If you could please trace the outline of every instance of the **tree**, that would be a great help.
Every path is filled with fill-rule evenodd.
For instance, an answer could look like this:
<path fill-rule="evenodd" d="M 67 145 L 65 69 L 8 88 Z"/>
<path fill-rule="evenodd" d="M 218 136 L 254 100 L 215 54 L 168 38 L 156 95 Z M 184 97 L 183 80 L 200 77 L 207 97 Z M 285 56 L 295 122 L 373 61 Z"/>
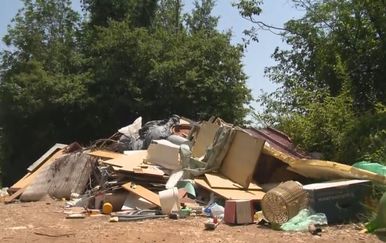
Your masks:
<path fill-rule="evenodd" d="M 259 99 L 266 109 L 263 113 L 258 114 L 258 118 L 271 125 L 275 125 L 287 132 L 304 148 L 308 150 L 324 152 L 326 158 L 350 163 L 365 157 L 370 158 L 373 151 L 386 151 L 386 146 L 369 144 L 376 141 L 370 137 L 379 136 L 384 137 L 385 123 L 377 123 L 385 120 L 383 108 L 386 104 L 386 84 L 384 80 L 386 69 L 386 47 L 385 43 L 386 19 L 386 4 L 383 0 L 367 1 L 350 0 L 350 1 L 293 0 L 295 6 L 304 10 L 305 14 L 303 18 L 288 21 L 283 27 L 273 27 L 259 21 L 257 16 L 261 1 L 253 1 L 245 0 L 241 6 L 242 14 L 260 27 L 280 32 L 284 40 L 291 48 L 287 50 L 281 50 L 277 48 L 273 55 L 278 64 L 266 69 L 267 76 L 274 82 L 282 86 L 275 92 L 262 95 Z M 362 148 L 361 144 L 368 144 L 368 151 Z M 367 130 L 369 124 L 373 124 L 373 129 Z M 355 140 L 360 144 L 352 144 Z M 386 160 L 386 154 L 382 160 Z"/>
<path fill-rule="evenodd" d="M 39 1 L 24 0 L 24 8 L 19 11 L 8 30 L 8 34 L 4 37 L 4 41 L 11 49 L 1 52 L 0 115 L 0 125 L 3 129 L 1 140 L 1 146 L 3 154 L 3 162 L 4 182 L 8 184 L 25 173 L 25 167 L 55 142 L 70 142 L 77 138 L 81 139 L 88 130 L 84 130 L 85 124 L 81 119 L 90 100 L 86 85 L 88 81 L 88 73 L 81 71 L 84 59 L 78 47 L 79 29 L 79 15 L 72 10 L 70 1 L 54 0 Z"/>
<path fill-rule="evenodd" d="M 191 31 L 189 32 L 195 33 L 199 31 L 211 32 L 215 31 L 218 24 L 219 17 L 215 17 L 211 15 L 211 13 L 215 5 L 215 1 L 211 0 L 201 0 L 201 3 L 197 0 L 194 1 L 194 6 L 195 6 L 191 14 L 186 15 L 186 20 L 187 28 Z"/>
<path fill-rule="evenodd" d="M 83 9 L 89 13 L 90 19 L 90 24 L 93 26 L 107 26 L 110 20 L 117 21 L 122 21 L 128 18 L 132 24 L 138 27 L 143 27 L 150 26 L 153 21 L 155 12 L 157 8 L 157 0 L 92 0 L 81 0 L 83 5 Z"/>
<path fill-rule="evenodd" d="M 152 30 L 141 28 L 134 28 L 123 22 L 112 22 L 108 28 L 99 28 L 97 40 L 92 47 L 93 57 L 94 83 L 91 87 L 94 96 L 98 99 L 97 104 L 106 120 L 113 115 L 118 123 L 142 115 L 144 119 L 161 118 L 174 113 L 197 119 L 208 118 L 212 115 L 219 115 L 228 121 L 241 123 L 248 110 L 243 106 L 251 99 L 250 93 L 245 84 L 246 77 L 242 70 L 242 65 L 240 61 L 242 56 L 242 48 L 230 45 L 230 35 L 217 33 L 209 38 L 204 32 L 191 35 L 184 31 L 176 33 L 163 29 Z M 105 124 L 105 128 L 111 126 Z"/>

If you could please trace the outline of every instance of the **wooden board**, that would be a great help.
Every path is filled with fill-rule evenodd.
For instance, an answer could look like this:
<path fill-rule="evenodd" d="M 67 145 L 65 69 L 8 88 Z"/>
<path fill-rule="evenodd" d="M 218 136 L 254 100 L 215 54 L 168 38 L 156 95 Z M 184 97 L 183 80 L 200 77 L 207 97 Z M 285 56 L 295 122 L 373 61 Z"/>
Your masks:
<path fill-rule="evenodd" d="M 110 159 L 103 161 L 104 164 L 112 165 L 114 169 L 118 171 L 127 172 L 133 173 L 144 174 L 159 176 L 163 176 L 165 173 L 157 167 L 153 165 L 149 164 L 145 164 L 144 161 L 146 161 L 147 155 L 147 150 L 136 150 L 134 151 L 130 151 L 126 154 L 121 154 L 114 159 Z"/>
<path fill-rule="evenodd" d="M 5 198 L 4 203 L 10 203 L 12 202 L 20 196 L 25 190 L 25 188 L 22 188 L 20 189 L 16 192 L 9 196 Z"/>
<path fill-rule="evenodd" d="M 329 180 L 334 179 L 362 179 L 371 180 L 379 183 L 386 184 L 386 177 L 375 173 L 357 168 L 347 165 L 331 161 L 318 160 L 306 159 L 297 159 L 290 155 L 284 153 L 266 144 L 263 152 L 268 155 L 272 156 L 289 165 L 288 170 L 289 170 L 308 178 Z"/>
<path fill-rule="evenodd" d="M 220 173 L 226 177 L 239 184 L 244 188 L 248 188 L 251 181 L 259 158 L 264 145 L 265 140 L 258 138 L 252 136 L 242 130 L 236 130 L 233 140 L 229 149 L 223 161 L 222 165 L 220 169 Z"/>
<path fill-rule="evenodd" d="M 44 154 L 37 160 L 26 169 L 30 172 L 31 172 L 35 171 L 38 167 L 48 159 L 56 152 L 59 150 L 63 149 L 68 145 L 64 144 L 57 143 L 54 145 Z"/>
<path fill-rule="evenodd" d="M 133 171 L 133 168 L 138 167 L 142 164 L 146 158 L 147 154 L 147 150 L 138 150 L 136 151 L 131 151 L 130 155 L 122 154 L 119 155 L 114 158 L 103 161 L 104 164 L 108 164 L 117 167 L 123 167 L 127 170 Z"/>
<path fill-rule="evenodd" d="M 160 198 L 159 200 L 159 195 L 139 185 L 134 184 L 130 182 L 123 185 L 121 187 L 128 191 L 133 193 L 158 206 L 161 207 Z"/>
<path fill-rule="evenodd" d="M 103 159 L 116 159 L 121 157 L 125 155 L 123 154 L 109 151 L 99 150 L 94 150 L 96 151 L 92 151 L 88 152 L 88 154 L 94 156 L 99 157 Z"/>
<path fill-rule="evenodd" d="M 207 182 L 203 179 L 194 179 L 195 183 L 200 186 L 208 190 L 213 192 L 222 197 L 226 199 L 241 199 L 246 200 L 261 201 L 263 197 L 266 194 L 262 191 L 241 190 L 233 189 L 223 189 L 211 188 Z"/>
<path fill-rule="evenodd" d="M 226 189 L 243 189 L 243 187 L 237 183 L 232 181 L 224 176 L 220 174 L 207 173 L 206 175 L 205 173 L 206 181 L 207 179 L 209 185 L 213 188 Z M 263 189 L 254 183 L 250 183 L 248 189 L 249 190 L 261 190 Z"/>
<path fill-rule="evenodd" d="M 24 177 L 12 186 L 11 189 L 20 189 L 29 186 L 39 173 L 43 170 L 48 166 L 50 165 L 57 159 L 63 155 L 63 149 L 57 151 L 38 168 L 32 173 L 29 175 Z"/>
<path fill-rule="evenodd" d="M 209 146 L 213 143 L 213 140 L 217 131 L 219 127 L 219 125 L 205 121 L 201 124 L 201 126 L 197 136 L 195 140 L 195 142 L 192 148 L 192 155 L 197 158 L 201 157 L 205 154 L 208 147 Z"/>

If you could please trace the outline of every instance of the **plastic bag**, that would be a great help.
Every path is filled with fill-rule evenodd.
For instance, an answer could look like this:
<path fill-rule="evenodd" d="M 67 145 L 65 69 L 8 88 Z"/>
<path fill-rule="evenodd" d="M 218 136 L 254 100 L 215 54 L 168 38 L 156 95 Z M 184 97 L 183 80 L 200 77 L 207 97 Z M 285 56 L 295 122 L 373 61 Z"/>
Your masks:
<path fill-rule="evenodd" d="M 209 216 L 219 218 L 217 219 L 222 219 L 224 216 L 224 207 L 215 203 L 213 203 L 204 209 L 204 213 Z"/>
<path fill-rule="evenodd" d="M 302 209 L 296 216 L 292 218 L 287 222 L 281 225 L 280 229 L 286 231 L 308 231 L 308 227 L 310 224 L 321 225 L 327 225 L 327 218 L 325 214 L 323 213 L 311 214 L 310 210 L 306 209 Z"/>
<path fill-rule="evenodd" d="M 372 172 L 373 172 L 379 175 L 386 176 L 386 166 L 375 162 L 364 161 L 360 161 L 352 165 L 353 167 L 365 170 Z"/>
<path fill-rule="evenodd" d="M 378 209 L 378 211 L 376 217 L 366 225 L 366 228 L 369 233 L 371 233 L 378 229 L 381 229 L 386 228 L 386 192 L 385 192 L 382 197 L 379 204 Z"/>

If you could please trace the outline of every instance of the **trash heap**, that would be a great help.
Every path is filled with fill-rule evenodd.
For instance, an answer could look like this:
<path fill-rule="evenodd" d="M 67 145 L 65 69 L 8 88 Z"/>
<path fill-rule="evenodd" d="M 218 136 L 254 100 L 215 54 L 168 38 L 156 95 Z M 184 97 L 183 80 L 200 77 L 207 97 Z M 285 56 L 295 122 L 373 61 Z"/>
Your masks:
<path fill-rule="evenodd" d="M 272 128 L 256 129 L 244 129 L 225 122 L 219 118 L 198 122 L 174 115 L 168 119 L 148 122 L 143 125 L 141 116 L 131 124 L 118 130 L 111 138 L 99 140 L 86 149 L 76 142 L 70 145 L 56 144 L 30 166 L 27 170 L 27 174 L 7 190 L 9 194 L 5 197 L 6 191 L 1 191 L 6 203 L 18 201 L 39 201 L 47 196 L 66 201 L 65 213 L 67 218 L 83 218 L 90 215 L 103 214 L 111 215 L 110 222 L 133 221 L 168 217 L 176 219 L 201 215 L 209 218 L 203 221 L 205 229 L 214 230 L 221 221 L 228 224 L 246 224 L 257 223 L 288 231 L 309 231 L 314 234 L 320 234 L 322 225 L 347 222 L 360 218 L 364 211 L 363 202 L 369 197 L 374 183 L 386 185 L 385 175 L 360 167 L 349 166 L 335 162 L 314 159 L 304 152 L 297 150 L 288 136 Z"/>

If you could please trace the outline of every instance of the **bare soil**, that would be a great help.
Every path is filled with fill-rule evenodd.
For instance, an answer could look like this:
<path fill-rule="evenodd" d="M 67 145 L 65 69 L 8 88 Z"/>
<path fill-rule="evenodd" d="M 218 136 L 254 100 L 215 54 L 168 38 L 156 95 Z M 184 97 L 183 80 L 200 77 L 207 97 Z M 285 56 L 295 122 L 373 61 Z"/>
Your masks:
<path fill-rule="evenodd" d="M 133 222 L 121 222 L 113 223 L 109 222 L 109 216 L 92 216 L 81 219 L 66 219 L 63 210 L 64 202 L 49 199 L 45 201 L 26 203 L 16 203 L 6 205 L 0 202 L 0 242 L 197 242 L 279 242 L 378 242 L 383 242 L 378 236 L 361 233 L 362 226 L 354 224 L 329 226 L 324 228 L 320 236 L 314 236 L 307 232 L 301 233 L 289 233 L 275 230 L 254 224 L 239 226 L 232 226 L 221 224 L 213 231 L 204 230 L 204 223 L 207 219 L 199 216 L 176 220 L 170 219 L 155 219 Z"/>

